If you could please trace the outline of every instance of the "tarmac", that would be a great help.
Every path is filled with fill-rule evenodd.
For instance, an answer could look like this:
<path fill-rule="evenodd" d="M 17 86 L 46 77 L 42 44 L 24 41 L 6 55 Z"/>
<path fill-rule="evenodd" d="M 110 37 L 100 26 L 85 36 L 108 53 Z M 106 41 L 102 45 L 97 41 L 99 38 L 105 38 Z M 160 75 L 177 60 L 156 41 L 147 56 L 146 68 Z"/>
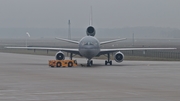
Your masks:
<path fill-rule="evenodd" d="M 82 58 L 75 58 L 80 66 L 68 68 L 50 68 L 47 61 L 55 58 L 52 56 L 30 55 L 20 54 L 0 53 L 0 101 L 179 101 L 180 97 L 180 62 L 178 61 L 124 61 L 121 63 L 116 63 L 114 60 L 112 66 L 104 66 L 104 60 L 95 59 L 93 60 L 94 64 L 92 67 L 81 67 L 80 64 L 86 64 L 86 59 Z"/>

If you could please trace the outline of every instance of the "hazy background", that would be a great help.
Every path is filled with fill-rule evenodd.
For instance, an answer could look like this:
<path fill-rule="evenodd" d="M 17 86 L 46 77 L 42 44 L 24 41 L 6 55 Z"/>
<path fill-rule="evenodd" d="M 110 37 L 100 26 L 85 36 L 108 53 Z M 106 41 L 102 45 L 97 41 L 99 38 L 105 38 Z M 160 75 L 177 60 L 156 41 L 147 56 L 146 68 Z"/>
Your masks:
<path fill-rule="evenodd" d="M 39 46 L 54 47 L 77 48 L 77 45 L 57 40 L 55 40 L 55 37 L 68 38 L 68 20 L 71 20 L 71 31 L 73 40 L 79 40 L 84 36 L 86 36 L 86 29 L 89 25 L 90 8 L 92 5 L 93 13 L 93 25 L 97 31 L 96 36 L 100 41 L 112 39 L 117 38 L 127 38 L 127 40 L 106 45 L 102 45 L 102 48 L 108 48 L 131 47 L 175 47 L 179 49 L 168 52 L 164 51 L 150 51 L 144 55 L 142 51 L 133 51 L 133 55 L 131 51 L 122 52 L 126 55 L 132 55 L 154 57 L 171 58 L 180 59 L 180 5 L 180 0 L 0 0 L 0 51 L 11 52 L 17 52 L 16 50 L 8 50 L 3 47 L 10 46 L 26 46 L 26 42 L 28 46 Z M 18 52 L 35 54 L 32 50 L 18 50 Z M 29 32 L 31 36 L 29 39 L 25 32 Z M 134 32 L 134 41 L 132 38 Z M 45 55 L 48 52 L 44 51 Z M 52 55 L 56 54 L 53 51 Z"/>
<path fill-rule="evenodd" d="M 96 37 L 132 37 L 132 33 L 135 33 L 135 37 L 138 38 L 180 38 L 180 5 L 180 0 L 0 0 L 0 38 L 22 38 L 26 37 L 25 33 L 28 31 L 31 35 L 31 38 L 42 38 L 49 37 L 47 38 L 62 37 L 67 37 L 68 29 L 67 31 L 69 18 L 71 22 L 72 37 L 80 37 L 85 36 L 85 30 L 89 24 L 90 6 L 92 6 L 93 10 L 93 24 L 97 31 Z"/>

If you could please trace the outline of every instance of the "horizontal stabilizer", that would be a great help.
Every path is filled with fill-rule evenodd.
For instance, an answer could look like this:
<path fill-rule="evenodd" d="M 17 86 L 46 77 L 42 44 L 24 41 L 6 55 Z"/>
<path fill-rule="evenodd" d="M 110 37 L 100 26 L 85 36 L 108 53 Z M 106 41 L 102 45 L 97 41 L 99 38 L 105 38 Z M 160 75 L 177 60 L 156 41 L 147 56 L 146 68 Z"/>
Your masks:
<path fill-rule="evenodd" d="M 120 39 L 116 39 L 107 41 L 100 42 L 100 45 L 105 44 L 111 43 L 119 41 L 126 40 L 128 38 L 124 38 Z"/>
<path fill-rule="evenodd" d="M 68 42 L 78 44 L 80 43 L 77 41 L 67 39 L 59 38 L 55 38 L 55 39 Z"/>

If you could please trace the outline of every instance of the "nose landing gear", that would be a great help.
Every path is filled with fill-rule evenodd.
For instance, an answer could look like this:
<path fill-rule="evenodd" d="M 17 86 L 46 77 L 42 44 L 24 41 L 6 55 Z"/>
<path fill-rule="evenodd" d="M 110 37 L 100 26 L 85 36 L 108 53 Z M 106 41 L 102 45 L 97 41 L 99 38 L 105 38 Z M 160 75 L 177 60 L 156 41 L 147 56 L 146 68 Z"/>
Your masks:
<path fill-rule="evenodd" d="M 87 60 L 87 67 L 91 67 L 93 64 L 93 60 Z"/>

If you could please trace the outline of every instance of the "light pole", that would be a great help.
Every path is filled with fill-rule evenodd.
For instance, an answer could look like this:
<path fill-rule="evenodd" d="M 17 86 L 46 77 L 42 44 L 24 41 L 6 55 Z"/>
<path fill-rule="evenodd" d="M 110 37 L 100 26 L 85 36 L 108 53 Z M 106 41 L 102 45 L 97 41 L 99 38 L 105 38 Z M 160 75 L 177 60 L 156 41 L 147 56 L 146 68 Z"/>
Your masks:
<path fill-rule="evenodd" d="M 27 46 L 27 42 L 29 37 L 30 39 L 30 35 L 27 31 L 26 33 L 28 37 L 26 39 L 26 48 Z"/>

